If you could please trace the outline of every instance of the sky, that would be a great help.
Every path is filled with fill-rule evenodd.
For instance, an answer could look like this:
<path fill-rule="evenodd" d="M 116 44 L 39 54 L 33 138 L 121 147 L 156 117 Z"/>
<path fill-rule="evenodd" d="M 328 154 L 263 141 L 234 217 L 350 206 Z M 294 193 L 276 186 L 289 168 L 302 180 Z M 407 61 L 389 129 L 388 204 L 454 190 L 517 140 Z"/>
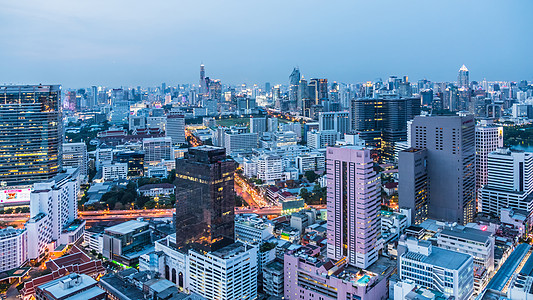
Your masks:
<path fill-rule="evenodd" d="M 471 80 L 533 80 L 533 1 L 453 0 L 369 0 L 333 0 L 325 1 L 275 0 L 271 1 L 239 0 L 128 0 L 55 1 L 0 0 L 0 84 L 61 84 L 65 87 L 72 88 L 100 85 L 108 87 L 188 83 L 199 84 L 199 64 L 205 64 L 207 76 L 218 79 L 227 84 L 254 83 L 286 84 L 293 67 L 298 66 L 305 78 L 317 77 L 345 83 L 356 83 L 396 75 L 408 75 L 411 81 L 425 78 L 435 81 L 455 81 L 462 63 L 469 67 Z"/>

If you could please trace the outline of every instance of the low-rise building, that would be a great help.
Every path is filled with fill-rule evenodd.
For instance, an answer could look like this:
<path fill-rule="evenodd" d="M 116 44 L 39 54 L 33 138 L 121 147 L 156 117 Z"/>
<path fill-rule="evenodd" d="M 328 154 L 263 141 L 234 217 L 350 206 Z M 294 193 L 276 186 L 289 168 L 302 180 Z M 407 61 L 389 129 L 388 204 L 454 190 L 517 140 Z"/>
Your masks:
<path fill-rule="evenodd" d="M 117 180 L 126 179 L 128 174 L 128 164 L 126 163 L 112 163 L 110 164 L 104 164 L 102 167 L 102 179 L 105 181 L 113 181 Z"/>
<path fill-rule="evenodd" d="M 140 256 L 150 252 L 149 249 L 152 248 L 151 241 L 151 232 L 149 228 L 149 223 L 136 220 L 131 220 L 105 229 L 103 237 L 103 256 L 108 259 L 116 261 L 129 266 L 137 264 Z"/>
<path fill-rule="evenodd" d="M 152 197 L 161 196 L 168 196 L 175 193 L 175 187 L 173 184 L 167 183 L 161 183 L 159 184 L 149 184 L 139 187 L 138 192 L 143 196 L 148 196 Z"/>
<path fill-rule="evenodd" d="M 244 243 L 253 244 L 261 243 L 265 241 L 273 236 L 273 231 L 274 227 L 272 223 L 259 217 L 258 215 L 254 214 L 239 214 L 235 216 L 235 240 L 240 241 Z"/>
<path fill-rule="evenodd" d="M 263 290 L 267 295 L 279 297 L 283 297 L 284 293 L 284 268 L 283 261 L 279 260 L 274 260 L 269 263 L 263 267 Z"/>
<path fill-rule="evenodd" d="M 106 299 L 106 292 L 97 286 L 98 282 L 89 276 L 84 274 L 79 274 L 73 273 L 60 278 L 37 286 L 35 296 L 36 300 L 73 300 L 82 299 L 95 300 Z"/>
<path fill-rule="evenodd" d="M 433 247 L 429 241 L 420 240 L 409 238 L 406 240 L 400 240 L 399 244 L 402 248 L 398 250 L 398 273 L 401 280 L 412 280 L 416 285 L 438 291 L 459 300 L 463 300 L 470 299 L 474 291 L 474 284 L 473 259 L 471 255 L 457 252 L 437 247 Z"/>

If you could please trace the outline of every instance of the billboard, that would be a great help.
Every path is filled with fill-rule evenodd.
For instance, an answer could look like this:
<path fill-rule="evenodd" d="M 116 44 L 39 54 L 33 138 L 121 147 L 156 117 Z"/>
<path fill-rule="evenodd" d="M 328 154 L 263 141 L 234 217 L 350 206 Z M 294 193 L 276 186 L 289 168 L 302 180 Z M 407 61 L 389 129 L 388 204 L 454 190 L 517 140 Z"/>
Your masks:
<path fill-rule="evenodd" d="M 14 189 L 10 189 L 0 190 L 0 204 L 21 203 L 30 201 L 30 196 L 32 189 L 30 188 L 22 188 L 18 189 L 16 188 Z"/>

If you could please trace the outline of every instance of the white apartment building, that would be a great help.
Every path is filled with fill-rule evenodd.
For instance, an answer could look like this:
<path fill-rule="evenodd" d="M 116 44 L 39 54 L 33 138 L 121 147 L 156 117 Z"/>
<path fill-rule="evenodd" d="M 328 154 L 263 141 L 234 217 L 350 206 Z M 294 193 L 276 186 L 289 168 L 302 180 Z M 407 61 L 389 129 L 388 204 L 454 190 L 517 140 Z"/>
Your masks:
<path fill-rule="evenodd" d="M 171 137 L 173 145 L 181 145 L 187 143 L 185 133 L 185 119 L 184 115 L 178 114 L 172 114 L 167 116 L 166 135 L 167 137 Z"/>
<path fill-rule="evenodd" d="M 27 262 L 28 258 L 27 252 L 28 250 L 27 229 L 15 229 L 12 227 L 7 227 L 9 228 L 0 229 L 0 251 L 3 255 L 0 255 L 0 272 L 4 272 L 19 267 Z"/>
<path fill-rule="evenodd" d="M 322 149 L 328 146 L 334 146 L 339 136 L 338 132 L 333 130 L 315 131 L 314 130 L 307 133 L 307 146 L 311 149 Z"/>
<path fill-rule="evenodd" d="M 263 155 L 257 158 L 257 178 L 258 178 L 266 182 L 272 183 L 277 180 L 282 180 L 283 167 L 282 158 L 276 155 Z"/>
<path fill-rule="evenodd" d="M 448 296 L 452 296 L 459 300 L 469 300 L 473 293 L 474 282 L 473 273 L 473 259 L 470 255 L 432 246 L 430 242 L 426 241 L 410 238 L 399 242 L 399 249 L 401 245 L 404 251 L 398 258 L 399 261 L 398 274 L 402 281 L 408 280 L 412 280 L 416 285 L 441 292 Z"/>
<path fill-rule="evenodd" d="M 502 208 L 509 208 L 525 210 L 530 216 L 533 209 L 533 196 L 531 193 L 533 190 L 533 153 L 530 153 L 500 148 L 496 151 L 488 154 L 487 177 L 487 184 L 482 187 L 479 192 L 479 196 L 481 204 L 481 211 L 499 216 Z"/>
<path fill-rule="evenodd" d="M 73 242 L 83 235 L 84 227 L 85 222 L 81 222 L 77 227 L 68 228 L 77 220 L 77 203 L 80 186 L 79 181 L 79 169 L 67 168 L 64 172 L 60 173 L 52 179 L 48 181 L 34 184 L 34 189 L 31 194 L 30 199 L 30 218 L 25 225 L 28 232 L 28 259 L 39 259 L 44 257 L 47 248 L 53 249 L 60 244 L 68 244 Z"/>
<path fill-rule="evenodd" d="M 112 163 L 113 159 L 113 149 L 111 148 L 100 148 L 96 149 L 96 155 L 95 164 L 96 170 L 101 170 L 102 166 L 105 164 Z"/>
<path fill-rule="evenodd" d="M 471 255 L 473 257 L 474 279 L 474 293 L 479 295 L 488 283 L 494 270 L 494 252 L 495 238 L 492 233 L 473 228 L 457 225 L 453 226 L 446 226 L 436 234 L 438 247 L 454 251 Z"/>
<path fill-rule="evenodd" d="M 172 137 L 162 137 L 158 138 L 147 138 L 143 139 L 143 149 L 145 153 L 144 162 L 159 162 L 163 160 L 173 160 L 172 141 Z"/>
<path fill-rule="evenodd" d="M 189 290 L 198 294 L 208 299 L 218 299 L 222 300 L 237 299 L 257 299 L 257 254 L 259 248 L 238 242 L 234 243 L 215 251 L 202 254 L 193 250 L 189 250 L 187 260 L 187 270 L 189 286 Z"/>
<path fill-rule="evenodd" d="M 303 174 L 308 171 L 325 171 L 325 155 L 320 152 L 311 152 L 300 155 L 296 157 L 296 166 L 300 174 Z"/>
<path fill-rule="evenodd" d="M 258 142 L 258 133 L 241 133 L 234 131 L 230 132 L 226 132 L 222 135 L 224 140 L 222 145 L 226 150 L 226 154 L 231 155 L 237 152 L 250 152 L 253 148 L 257 148 Z"/>
<path fill-rule="evenodd" d="M 80 167 L 80 176 L 85 178 L 88 174 L 88 160 L 87 147 L 85 143 L 82 142 L 78 143 L 63 143 L 63 167 Z"/>
<path fill-rule="evenodd" d="M 243 160 L 242 167 L 244 176 L 249 177 L 247 178 L 256 177 L 257 175 L 257 164 L 258 166 L 257 160 L 254 156 L 253 158 L 244 158 Z"/>
<path fill-rule="evenodd" d="M 503 147 L 503 127 L 494 124 L 492 120 L 481 120 L 477 126 L 476 124 L 475 133 L 476 157 L 476 187 L 478 189 L 487 184 L 488 162 L 488 155 L 498 149 Z"/>
<path fill-rule="evenodd" d="M 111 181 L 125 179 L 127 178 L 128 170 L 128 164 L 126 163 L 112 163 L 110 164 L 104 164 L 102 168 L 102 177 L 104 181 Z"/>
<path fill-rule="evenodd" d="M 265 241 L 273 236 L 273 232 L 274 228 L 273 224 L 261 218 L 256 214 L 239 214 L 235 216 L 235 240 L 250 244 L 259 244 Z"/>

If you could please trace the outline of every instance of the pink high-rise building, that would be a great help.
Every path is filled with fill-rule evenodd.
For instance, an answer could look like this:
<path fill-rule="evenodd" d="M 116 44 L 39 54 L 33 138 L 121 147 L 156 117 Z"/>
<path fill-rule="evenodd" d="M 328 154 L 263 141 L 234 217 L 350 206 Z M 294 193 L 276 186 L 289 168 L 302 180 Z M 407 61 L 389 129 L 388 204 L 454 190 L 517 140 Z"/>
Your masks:
<path fill-rule="evenodd" d="M 327 166 L 327 254 L 328 258 L 339 260 L 345 257 L 350 265 L 361 268 L 366 268 L 378 259 L 377 242 L 378 233 L 380 229 L 379 218 L 381 192 L 379 178 L 373 168 L 373 161 L 370 154 L 370 150 L 354 146 L 346 146 L 344 147 L 328 147 L 326 156 Z"/>

